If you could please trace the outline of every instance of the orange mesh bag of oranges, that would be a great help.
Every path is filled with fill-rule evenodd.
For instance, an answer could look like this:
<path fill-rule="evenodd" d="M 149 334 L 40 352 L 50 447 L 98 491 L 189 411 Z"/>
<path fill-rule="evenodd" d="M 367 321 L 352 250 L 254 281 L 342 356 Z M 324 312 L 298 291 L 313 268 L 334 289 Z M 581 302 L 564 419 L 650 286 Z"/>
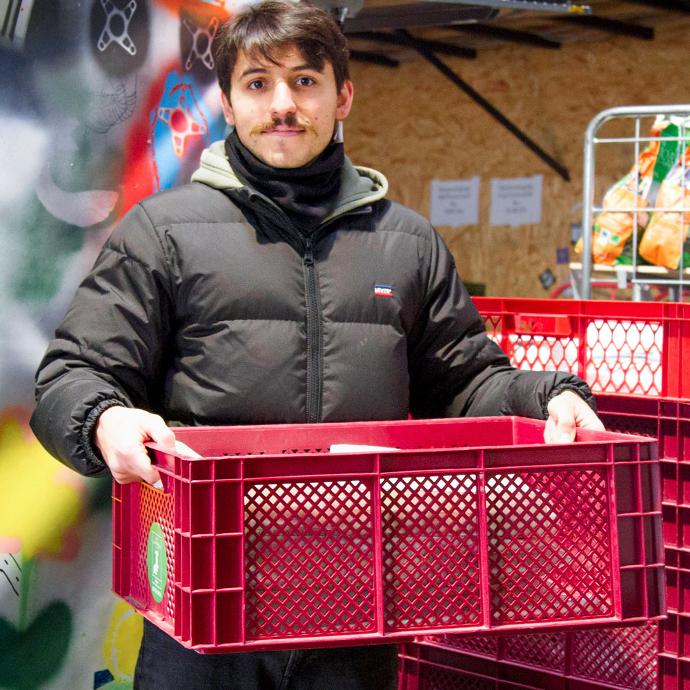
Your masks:
<path fill-rule="evenodd" d="M 607 191 L 603 199 L 602 210 L 595 219 L 593 228 L 592 245 L 592 256 L 594 263 L 612 265 L 616 263 L 629 263 L 631 258 L 622 255 L 636 228 L 639 237 L 650 221 L 650 210 L 660 185 L 678 157 L 680 147 L 677 124 L 665 119 L 657 118 L 650 132 L 651 141 L 641 153 L 630 171 Z M 582 238 L 575 248 L 576 253 L 582 254 Z"/>
<path fill-rule="evenodd" d="M 662 183 L 656 198 L 654 211 L 640 243 L 639 252 L 643 258 L 653 264 L 671 269 L 678 269 L 684 243 L 688 235 L 688 227 L 690 220 L 690 147 L 688 147 L 683 155 L 679 157 L 672 169 Z M 683 263 L 687 265 L 687 259 Z"/>

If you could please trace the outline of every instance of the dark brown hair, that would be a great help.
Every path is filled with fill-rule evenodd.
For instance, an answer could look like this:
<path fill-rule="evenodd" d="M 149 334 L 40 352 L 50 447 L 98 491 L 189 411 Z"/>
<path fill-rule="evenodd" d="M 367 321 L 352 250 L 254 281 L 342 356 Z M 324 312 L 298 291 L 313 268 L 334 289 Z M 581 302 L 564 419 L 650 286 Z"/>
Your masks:
<path fill-rule="evenodd" d="M 232 72 L 240 51 L 251 57 L 259 56 L 277 64 L 277 53 L 291 45 L 296 45 L 307 65 L 321 72 L 326 61 L 332 66 L 338 91 L 349 77 L 348 59 L 349 53 L 346 40 L 334 18 L 324 10 L 306 2 L 296 2 L 289 0 L 264 0 L 247 8 L 224 24 L 219 31 L 214 42 L 217 79 L 223 93 L 229 97 Z"/>

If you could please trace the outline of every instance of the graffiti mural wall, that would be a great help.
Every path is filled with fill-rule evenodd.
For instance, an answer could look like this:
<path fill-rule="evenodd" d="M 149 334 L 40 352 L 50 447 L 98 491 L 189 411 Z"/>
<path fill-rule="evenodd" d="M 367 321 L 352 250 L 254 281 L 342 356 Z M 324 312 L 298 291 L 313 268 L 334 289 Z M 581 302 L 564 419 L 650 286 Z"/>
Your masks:
<path fill-rule="evenodd" d="M 8 0 L 0 3 L 0 244 L 0 316 L 0 595 L 0 688 L 27 690 L 38 688 L 130 688 L 141 634 L 141 620 L 126 604 L 110 594 L 110 484 L 107 479 L 85 480 L 49 457 L 29 432 L 28 422 L 33 402 L 33 375 L 45 348 L 84 273 L 90 268 L 103 241 L 130 206 L 150 193 L 188 181 L 204 146 L 225 135 L 211 47 L 220 23 L 236 10 L 236 4 L 219 0 Z"/>

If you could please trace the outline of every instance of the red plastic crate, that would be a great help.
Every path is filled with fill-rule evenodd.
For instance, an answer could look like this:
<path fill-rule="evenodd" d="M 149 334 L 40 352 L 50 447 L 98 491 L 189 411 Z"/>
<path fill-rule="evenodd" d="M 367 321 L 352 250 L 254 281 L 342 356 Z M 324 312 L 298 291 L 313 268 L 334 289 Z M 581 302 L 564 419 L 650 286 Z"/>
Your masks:
<path fill-rule="evenodd" d="M 669 656 L 690 659 L 690 613 L 680 613 L 670 612 L 662 627 L 662 639 L 659 647 Z"/>
<path fill-rule="evenodd" d="M 657 438 L 662 484 L 663 539 L 666 550 L 666 563 L 672 568 L 679 557 L 675 550 L 690 552 L 690 402 L 681 400 L 638 398 L 633 396 L 597 395 L 598 413 L 608 430 Z M 681 611 L 690 611 L 690 597 L 687 603 L 682 605 Z M 690 564 L 683 558 L 686 569 Z"/>
<path fill-rule="evenodd" d="M 515 366 L 522 369 L 568 371 L 582 377 L 595 392 L 630 394 L 649 396 L 690 397 L 690 367 L 684 365 L 683 352 L 690 348 L 690 304 L 610 301 L 556 300 L 475 297 L 473 301 L 484 319 L 488 333 L 508 355 Z"/>
<path fill-rule="evenodd" d="M 580 431 L 576 443 L 563 446 L 543 445 L 543 421 L 504 417 L 493 418 L 361 423 L 176 429 L 176 437 L 204 456 L 196 460 L 156 451 L 166 491 L 140 484 L 114 485 L 113 589 L 184 645 L 205 652 L 268 648 L 294 648 L 410 639 L 419 633 L 526 629 L 652 618 L 663 612 L 663 576 L 658 466 L 655 441 L 617 434 Z M 331 443 L 365 444 L 400 449 L 364 453 L 328 454 Z"/>
<path fill-rule="evenodd" d="M 661 653 L 658 658 L 659 672 L 659 690 L 688 690 L 690 687 L 690 659 L 682 658 L 664 653 Z"/>
<path fill-rule="evenodd" d="M 498 690 L 525 688 L 532 690 L 658 690 L 661 676 L 657 669 L 657 631 L 655 622 L 646 625 L 563 633 L 527 634 L 492 636 L 496 652 L 484 654 L 462 648 L 467 638 L 455 636 L 454 645 L 423 642 L 401 646 L 399 690 L 472 690 L 476 688 Z M 670 679 L 671 656 L 666 659 Z M 663 690 L 672 690 L 670 684 Z"/>
<path fill-rule="evenodd" d="M 546 687 L 565 690 L 566 685 L 544 685 L 551 680 L 548 675 L 534 670 L 519 674 L 515 679 L 508 674 L 514 670 L 502 664 L 485 659 L 478 659 L 445 649 L 421 644 L 406 644 L 401 649 L 399 679 L 399 690 L 535 690 Z"/>
<path fill-rule="evenodd" d="M 650 622 L 644 625 L 608 627 L 587 630 L 507 635 L 479 635 L 473 636 L 451 635 L 425 638 L 424 644 L 458 651 L 462 654 L 461 665 L 467 669 L 469 657 L 481 657 L 497 662 L 510 668 L 542 670 L 552 675 L 598 683 L 603 686 L 613 686 L 638 690 L 654 690 L 657 686 L 657 657 L 659 637 L 658 623 Z"/>
<path fill-rule="evenodd" d="M 615 689 L 624 690 L 690 690 L 690 614 L 669 612 L 667 619 L 642 626 L 627 626 L 557 633 L 502 635 L 448 636 L 423 643 L 448 651 L 457 651 L 460 655 L 444 657 L 453 661 L 444 668 L 428 668 L 420 675 L 402 653 L 400 690 L 430 690 L 437 687 L 468 689 L 477 680 L 475 676 L 456 675 L 482 666 L 482 659 L 490 659 L 498 677 L 516 680 L 519 676 L 528 687 L 543 690 L 558 688 L 597 690 Z M 406 645 L 407 654 L 416 645 Z M 445 680 L 439 685 L 434 684 L 440 678 Z M 505 687 L 494 683 L 488 687 Z"/>
<path fill-rule="evenodd" d="M 690 505 L 690 401 L 670 399 L 657 399 L 603 394 L 596 396 L 598 414 L 608 430 L 657 438 L 662 478 L 662 494 L 664 502 L 680 505 Z"/>
<path fill-rule="evenodd" d="M 666 545 L 665 552 L 666 564 L 665 568 L 666 576 L 666 604 L 669 612 L 690 614 L 690 551 Z M 690 647 L 686 655 L 690 660 Z M 668 649 L 665 644 L 662 649 Z"/>
<path fill-rule="evenodd" d="M 659 690 L 690 690 L 690 552 L 669 547 L 665 549 L 667 562 L 666 569 L 666 584 L 668 617 L 660 623 L 659 658 Z"/>
<path fill-rule="evenodd" d="M 511 674 L 515 665 L 553 672 L 556 678 L 533 680 L 541 690 L 557 687 L 573 687 L 573 683 L 593 683 L 592 688 L 643 688 L 647 690 L 690 690 L 690 543 L 690 402 L 676 399 L 647 398 L 630 395 L 596 394 L 599 415 L 608 430 L 651 437 L 658 440 L 663 490 L 666 596 L 669 618 L 646 626 L 634 626 L 572 632 L 508 635 L 451 635 L 426 639 L 431 643 L 457 649 L 465 654 L 491 659 L 506 666 L 503 672 Z"/>
<path fill-rule="evenodd" d="M 598 411 L 608 429 L 641 435 L 657 437 L 659 444 L 659 458 L 677 461 L 690 461 L 690 401 L 667 398 L 648 398 L 625 395 L 595 394 Z"/>
<path fill-rule="evenodd" d="M 690 551 L 690 506 L 678 505 L 665 501 L 662 507 L 663 523 L 663 538 L 665 547 Z"/>

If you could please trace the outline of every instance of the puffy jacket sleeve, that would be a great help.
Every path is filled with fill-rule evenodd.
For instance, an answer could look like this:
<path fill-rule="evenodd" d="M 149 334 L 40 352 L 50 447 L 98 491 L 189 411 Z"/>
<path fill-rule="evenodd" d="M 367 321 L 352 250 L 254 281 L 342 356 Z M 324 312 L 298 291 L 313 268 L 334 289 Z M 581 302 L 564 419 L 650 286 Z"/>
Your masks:
<path fill-rule="evenodd" d="M 90 440 L 99 414 L 111 405 L 150 408 L 152 392 L 160 372 L 162 353 L 170 331 L 170 292 L 169 265 L 163 244 L 143 208 L 139 204 L 128 213 L 103 247 L 92 270 L 79 287 L 64 319 L 56 331 L 36 374 L 36 406 L 31 419 L 31 427 L 39 440 L 51 454 L 81 474 L 94 476 L 108 470 Z"/>
<path fill-rule="evenodd" d="M 548 400 L 564 390 L 572 390 L 578 393 L 594 408 L 594 400 L 588 387 L 581 379 L 568 373 L 520 371 L 512 367 L 506 355 L 487 335 L 481 318 L 459 277 L 452 257 L 439 235 L 432 230 L 420 262 L 426 283 L 426 296 L 410 338 L 409 356 L 411 383 L 411 410 L 415 417 L 514 415 L 545 419 Z"/>

